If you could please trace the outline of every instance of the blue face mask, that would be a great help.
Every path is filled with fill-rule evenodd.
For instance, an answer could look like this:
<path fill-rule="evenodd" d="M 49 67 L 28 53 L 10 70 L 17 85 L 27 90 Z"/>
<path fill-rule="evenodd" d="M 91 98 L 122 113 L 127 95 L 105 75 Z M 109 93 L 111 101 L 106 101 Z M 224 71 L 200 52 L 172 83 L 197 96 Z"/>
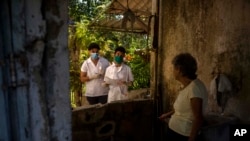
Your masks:
<path fill-rule="evenodd" d="M 123 57 L 121 56 L 115 56 L 114 60 L 115 60 L 116 63 L 121 64 L 123 61 Z"/>
<path fill-rule="evenodd" d="M 91 53 L 91 58 L 95 60 L 98 59 L 99 56 L 98 53 Z"/>

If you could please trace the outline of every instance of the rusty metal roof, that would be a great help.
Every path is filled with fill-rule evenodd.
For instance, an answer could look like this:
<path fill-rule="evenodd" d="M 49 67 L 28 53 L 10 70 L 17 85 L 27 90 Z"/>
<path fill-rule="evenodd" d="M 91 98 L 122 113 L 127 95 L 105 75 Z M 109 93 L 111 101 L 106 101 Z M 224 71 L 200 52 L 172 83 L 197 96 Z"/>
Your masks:
<path fill-rule="evenodd" d="M 93 21 L 90 25 L 91 28 L 95 28 L 107 30 L 118 31 L 124 32 L 143 33 L 149 33 L 150 29 L 149 22 L 150 22 L 152 6 L 152 0 L 114 0 L 105 8 L 107 9 L 103 12 L 105 16 L 100 17 Z"/>

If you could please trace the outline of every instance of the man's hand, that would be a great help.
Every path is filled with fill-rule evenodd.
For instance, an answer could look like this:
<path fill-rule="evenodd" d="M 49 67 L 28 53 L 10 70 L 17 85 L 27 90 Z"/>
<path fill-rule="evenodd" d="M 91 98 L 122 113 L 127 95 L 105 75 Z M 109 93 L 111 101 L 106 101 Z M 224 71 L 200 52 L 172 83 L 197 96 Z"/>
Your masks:
<path fill-rule="evenodd" d="M 126 85 L 126 82 L 121 80 L 117 80 L 117 85 Z"/>
<path fill-rule="evenodd" d="M 110 85 L 108 84 L 105 82 L 104 82 L 100 85 L 103 87 L 108 87 Z"/>
<path fill-rule="evenodd" d="M 124 85 L 131 86 L 132 84 L 132 82 L 128 82 L 119 80 L 117 82 L 118 85 Z"/>
<path fill-rule="evenodd" d="M 97 79 L 101 77 L 103 75 L 99 74 L 95 74 L 90 76 L 89 77 L 90 80 L 95 79 Z"/>

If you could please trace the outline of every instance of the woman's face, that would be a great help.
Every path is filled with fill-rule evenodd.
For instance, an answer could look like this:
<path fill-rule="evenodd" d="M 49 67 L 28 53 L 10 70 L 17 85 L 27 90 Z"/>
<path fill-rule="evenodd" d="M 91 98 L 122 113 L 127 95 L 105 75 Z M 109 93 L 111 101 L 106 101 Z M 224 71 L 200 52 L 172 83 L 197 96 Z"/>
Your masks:
<path fill-rule="evenodd" d="M 178 80 L 179 80 L 179 79 L 181 75 L 181 74 L 180 70 L 178 66 L 173 66 L 173 74 L 175 79 Z"/>

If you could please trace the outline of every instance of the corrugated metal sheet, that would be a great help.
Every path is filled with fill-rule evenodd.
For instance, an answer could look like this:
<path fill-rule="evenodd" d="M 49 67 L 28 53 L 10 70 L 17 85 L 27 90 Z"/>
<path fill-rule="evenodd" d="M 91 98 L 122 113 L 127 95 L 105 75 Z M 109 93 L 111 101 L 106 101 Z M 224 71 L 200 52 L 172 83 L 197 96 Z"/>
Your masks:
<path fill-rule="evenodd" d="M 93 21 L 90 25 L 91 28 L 95 28 L 100 29 L 118 31 L 124 32 L 145 33 L 149 33 L 150 31 L 150 27 L 149 25 L 151 16 L 152 4 L 152 0 L 113 0 L 110 5 L 108 5 L 105 11 L 105 16 L 97 19 Z"/>

